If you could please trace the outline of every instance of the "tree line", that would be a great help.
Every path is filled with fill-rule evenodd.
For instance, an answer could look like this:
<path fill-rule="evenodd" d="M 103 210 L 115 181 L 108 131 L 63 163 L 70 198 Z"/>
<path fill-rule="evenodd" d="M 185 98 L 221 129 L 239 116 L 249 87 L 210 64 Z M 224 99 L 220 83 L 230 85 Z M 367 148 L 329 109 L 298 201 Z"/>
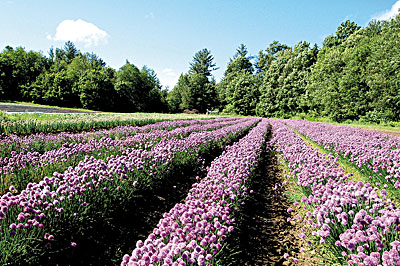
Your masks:
<path fill-rule="evenodd" d="M 0 54 L 0 100 L 25 101 L 67 107 L 77 107 L 95 110 L 125 112 L 168 112 L 168 105 L 166 99 L 167 91 L 163 90 L 155 71 L 145 66 L 140 69 L 128 61 L 117 71 L 107 66 L 103 60 L 93 53 L 81 53 L 72 42 L 68 41 L 63 48 L 51 49 L 47 56 L 35 51 L 26 51 L 21 47 L 14 48 L 7 46 Z"/>
<path fill-rule="evenodd" d="M 348 19 L 340 25 L 335 33 L 325 38 L 321 48 L 304 41 L 300 41 L 292 47 L 274 40 L 265 50 L 260 50 L 257 56 L 250 56 L 245 45 L 241 44 L 229 62 L 221 81 L 217 85 L 212 78 L 201 83 L 197 75 L 201 73 L 192 67 L 187 74 L 182 74 L 177 84 L 167 97 L 168 102 L 174 104 L 174 111 L 199 106 L 208 106 L 219 109 L 226 113 L 233 113 L 243 115 L 255 115 L 265 117 L 326 117 L 335 121 L 356 120 L 371 122 L 400 121 L 400 15 L 388 21 L 371 21 L 367 27 L 363 28 Z M 209 62 L 202 65 L 210 67 L 203 76 L 210 77 L 210 72 L 216 67 L 212 62 L 212 57 L 207 49 Z M 205 84 L 200 91 L 200 84 Z"/>
<path fill-rule="evenodd" d="M 364 28 L 349 20 L 342 22 L 335 33 L 325 38 L 321 48 L 302 40 L 292 47 L 275 40 L 255 56 L 250 56 L 244 43 L 238 47 L 228 63 L 222 79 L 217 83 L 211 72 L 217 69 L 212 52 L 206 48 L 195 53 L 186 73 L 181 74 L 177 83 L 171 91 L 163 90 L 155 72 L 146 66 L 139 70 L 136 66 L 128 62 L 118 70 L 106 67 L 104 62 L 94 54 L 81 54 L 71 42 L 67 42 L 63 49 L 50 50 L 48 58 L 37 52 L 27 52 L 21 48 L 6 47 L 0 55 L 0 95 L 2 99 L 22 100 L 66 106 L 73 106 L 101 110 L 113 110 L 127 112 L 143 111 L 168 112 L 178 112 L 195 109 L 202 113 L 212 109 L 217 109 L 225 113 L 271 117 L 291 117 L 295 116 L 316 117 L 327 117 L 335 121 L 360 120 L 373 122 L 388 121 L 400 121 L 400 15 L 389 21 L 372 21 Z"/>

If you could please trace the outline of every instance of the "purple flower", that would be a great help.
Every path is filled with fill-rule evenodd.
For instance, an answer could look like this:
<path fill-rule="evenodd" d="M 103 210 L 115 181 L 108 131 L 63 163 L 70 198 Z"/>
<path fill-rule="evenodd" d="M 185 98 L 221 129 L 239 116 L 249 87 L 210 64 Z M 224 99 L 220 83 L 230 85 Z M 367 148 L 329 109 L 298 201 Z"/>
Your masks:
<path fill-rule="evenodd" d="M 300 233 L 298 234 L 299 238 L 303 238 L 302 239 L 306 238 L 306 235 L 304 233 Z"/>

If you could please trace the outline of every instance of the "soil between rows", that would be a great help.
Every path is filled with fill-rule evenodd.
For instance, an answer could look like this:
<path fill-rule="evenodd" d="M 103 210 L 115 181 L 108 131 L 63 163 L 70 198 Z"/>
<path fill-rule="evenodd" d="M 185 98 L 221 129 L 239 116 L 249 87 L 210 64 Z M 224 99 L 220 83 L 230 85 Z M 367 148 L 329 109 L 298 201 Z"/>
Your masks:
<path fill-rule="evenodd" d="M 271 265 L 288 265 L 283 256 L 287 249 L 292 246 L 295 240 L 294 233 L 295 229 L 286 219 L 290 216 L 287 212 L 290 203 L 286 196 L 279 190 L 274 189 L 276 183 L 281 183 L 283 179 L 282 171 L 279 166 L 278 160 L 273 153 L 269 153 L 264 156 L 259 164 L 257 171 L 251 182 L 251 187 L 254 191 L 243 206 L 237 213 L 236 219 L 237 227 L 232 234 L 227 240 L 228 243 L 223 254 L 221 256 L 222 265 L 227 266 L 244 265 L 248 266 Z"/>

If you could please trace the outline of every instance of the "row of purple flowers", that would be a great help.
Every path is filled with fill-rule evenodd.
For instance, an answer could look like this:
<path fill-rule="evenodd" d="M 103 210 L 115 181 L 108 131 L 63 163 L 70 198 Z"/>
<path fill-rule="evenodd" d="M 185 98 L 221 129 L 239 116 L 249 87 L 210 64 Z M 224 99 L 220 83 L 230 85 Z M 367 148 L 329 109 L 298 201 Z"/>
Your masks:
<path fill-rule="evenodd" d="M 0 157 L 10 157 L 11 153 L 28 152 L 42 152 L 54 149 L 51 147 L 58 147 L 65 143 L 83 143 L 93 139 L 99 139 L 103 137 L 106 137 L 114 139 L 133 135 L 137 133 L 144 133 L 153 130 L 157 130 L 181 128 L 192 125 L 199 124 L 206 124 L 211 120 L 200 119 L 194 119 L 192 120 L 176 120 L 151 123 L 141 126 L 126 125 L 107 129 L 99 129 L 91 131 L 86 131 L 77 133 L 61 132 L 56 134 L 50 133 L 39 133 L 22 136 L 14 134 L 0 134 Z M 211 119 L 214 121 L 228 121 L 236 118 L 218 118 L 216 119 Z"/>
<path fill-rule="evenodd" d="M 176 121 L 162 122 L 152 126 L 148 125 L 144 128 L 136 129 L 130 132 L 127 127 L 120 127 L 121 131 L 114 129 L 108 130 L 115 132 L 123 132 L 123 137 L 116 139 L 112 139 L 108 137 L 102 137 L 99 139 L 86 137 L 86 141 L 74 143 L 66 142 L 60 147 L 43 153 L 35 152 L 19 152 L 21 153 L 12 152 L 10 157 L 0 158 L 0 175 L 2 175 L 2 182 L 0 185 L 0 192 L 12 185 L 19 190 L 26 186 L 27 183 L 38 181 L 42 179 L 43 174 L 49 174 L 58 170 L 53 165 L 70 165 L 75 161 L 80 161 L 86 155 L 94 155 L 99 158 L 105 158 L 109 152 L 121 152 L 130 147 L 149 149 L 163 138 L 167 138 L 185 136 L 195 131 L 208 130 L 232 124 L 241 121 L 238 119 L 225 118 L 221 119 L 205 120 L 195 121 L 191 120 L 189 125 L 186 120 L 184 126 L 181 126 L 183 121 Z M 166 124 L 175 129 L 170 130 L 157 128 L 165 128 Z M 81 133 L 76 135 L 81 141 Z M 107 135 L 106 131 L 102 131 L 102 134 Z M 50 169 L 46 173 L 46 167 Z"/>
<path fill-rule="evenodd" d="M 400 265 L 400 238 L 398 232 L 400 228 L 400 211 L 396 209 L 391 200 L 387 198 L 386 190 L 380 190 L 368 183 L 349 181 L 350 174 L 345 174 L 344 170 L 340 168 L 336 157 L 322 153 L 308 145 L 292 130 L 287 126 L 301 123 L 284 120 L 274 120 L 272 144 L 288 166 L 289 174 L 302 190 L 304 195 L 300 202 L 295 202 L 296 208 L 302 207 L 309 211 L 303 216 L 297 216 L 292 219 L 303 223 L 304 227 L 298 237 L 308 240 L 308 244 L 317 241 L 327 246 L 334 254 L 337 260 L 342 263 L 362 265 Z M 335 132 L 326 132 L 327 136 Z M 307 233 L 311 228 L 311 234 Z"/>
<path fill-rule="evenodd" d="M 400 137 L 392 136 L 382 132 L 344 126 L 336 126 L 325 123 L 319 123 L 303 121 L 286 121 L 289 125 L 318 144 L 324 146 L 324 148 L 344 157 L 361 169 L 366 174 L 377 182 L 386 183 L 397 189 L 400 188 Z"/>

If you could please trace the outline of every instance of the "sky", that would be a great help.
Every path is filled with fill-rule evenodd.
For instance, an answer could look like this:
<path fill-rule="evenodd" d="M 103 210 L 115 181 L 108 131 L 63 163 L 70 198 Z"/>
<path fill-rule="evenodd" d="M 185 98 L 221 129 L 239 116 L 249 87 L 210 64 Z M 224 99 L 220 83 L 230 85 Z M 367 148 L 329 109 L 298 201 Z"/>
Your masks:
<path fill-rule="evenodd" d="M 112 1 L 94 0 L 79 1 L 11 0 L 0 0 L 0 51 L 8 45 L 14 47 L 22 46 L 27 50 L 41 51 L 46 56 L 51 47 L 62 48 L 66 41 L 71 40 L 81 52 L 93 52 L 105 61 L 107 65 L 118 70 L 127 60 L 140 68 L 145 65 L 155 70 L 163 86 L 174 87 L 180 74 L 188 71 L 190 63 L 195 53 L 204 48 L 210 50 L 219 69 L 213 72 L 217 82 L 221 79 L 229 61 L 233 56 L 237 47 L 242 43 L 246 45 L 250 55 L 256 56 L 260 50 L 266 49 L 273 40 L 292 46 L 301 40 L 321 45 L 325 37 L 334 33 L 342 22 L 348 19 L 365 28 L 372 19 L 388 19 L 396 14 L 400 6 L 400 0 L 285 0 L 203 0 L 199 1 L 189 0 L 116 0 Z"/>

